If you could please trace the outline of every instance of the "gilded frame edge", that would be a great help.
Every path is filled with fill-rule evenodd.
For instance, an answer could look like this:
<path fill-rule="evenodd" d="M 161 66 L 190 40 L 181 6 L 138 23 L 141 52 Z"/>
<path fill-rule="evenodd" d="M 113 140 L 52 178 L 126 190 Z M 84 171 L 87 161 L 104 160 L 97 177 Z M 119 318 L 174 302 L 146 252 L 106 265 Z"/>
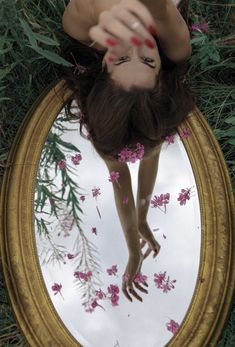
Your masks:
<path fill-rule="evenodd" d="M 59 346 L 63 345 L 76 346 L 81 346 L 73 337 L 64 325 L 53 306 L 45 287 L 36 253 L 36 247 L 34 238 L 33 209 L 34 187 L 27 186 L 26 181 L 35 183 L 38 164 L 42 147 L 49 131 L 57 115 L 72 93 L 66 86 L 63 79 L 53 83 L 45 89 L 29 110 L 18 132 L 8 157 L 7 163 L 8 167 L 5 172 L 1 192 L 1 212 L 3 216 L 1 226 L 1 243 L 2 265 L 6 284 L 11 302 L 17 321 L 30 346 L 42 346 L 46 341 L 46 346 Z M 188 139 L 182 139 L 191 162 L 198 190 L 201 211 L 202 231 L 202 244 L 198 280 L 190 306 L 177 335 L 172 337 L 167 346 L 179 347 L 188 346 L 193 347 L 214 346 L 222 331 L 231 303 L 235 278 L 235 246 L 233 230 L 235 226 L 234 205 L 231 182 L 223 155 L 218 143 L 210 127 L 199 110 L 195 108 L 178 128 L 179 133 L 186 127 L 190 129 L 192 133 Z M 35 286 L 41 289 L 37 296 L 34 290 Z M 210 206 L 210 200 L 215 204 Z M 24 234 L 21 230 L 28 230 Z M 40 325 L 40 334 L 37 332 Z M 31 295 L 26 295 L 27 290 Z M 22 222 L 19 226 L 18 221 Z"/>

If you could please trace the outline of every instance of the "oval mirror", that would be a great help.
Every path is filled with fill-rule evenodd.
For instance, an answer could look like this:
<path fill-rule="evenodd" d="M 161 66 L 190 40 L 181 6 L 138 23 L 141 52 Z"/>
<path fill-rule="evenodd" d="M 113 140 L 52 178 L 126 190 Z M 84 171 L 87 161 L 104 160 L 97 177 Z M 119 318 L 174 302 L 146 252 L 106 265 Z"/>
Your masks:
<path fill-rule="evenodd" d="M 197 108 L 192 111 L 178 129 L 177 135 L 165 139 L 160 149 L 156 179 L 147 218 L 148 224 L 161 248 L 157 257 L 153 258 L 151 253 L 143 262 L 141 274 L 136 281 L 141 283 L 144 279 L 148 285 L 148 294 L 142 293 L 143 302 L 136 300 L 128 301 L 121 288 L 122 276 L 129 256 L 115 203 L 112 184 L 119 184 L 118 177 L 114 180 L 104 162 L 95 151 L 89 138 L 81 137 L 78 130 L 81 114 L 74 101 L 74 108 L 77 119 L 70 121 L 65 115 L 64 106 L 72 93 L 62 80 L 48 87 L 32 107 L 14 142 L 8 161 L 3 183 L 1 206 L 3 226 L 2 245 L 3 268 L 12 305 L 21 328 L 30 346 L 82 346 L 86 347 L 111 346 L 190 346 L 214 346 L 221 332 L 230 306 L 235 276 L 234 247 L 234 201 L 229 174 L 221 151 L 211 129 Z M 138 177 L 141 161 L 128 164 L 132 181 L 133 196 L 136 201 L 139 181 Z M 123 203 L 128 207 L 128 197 L 123 196 Z"/>

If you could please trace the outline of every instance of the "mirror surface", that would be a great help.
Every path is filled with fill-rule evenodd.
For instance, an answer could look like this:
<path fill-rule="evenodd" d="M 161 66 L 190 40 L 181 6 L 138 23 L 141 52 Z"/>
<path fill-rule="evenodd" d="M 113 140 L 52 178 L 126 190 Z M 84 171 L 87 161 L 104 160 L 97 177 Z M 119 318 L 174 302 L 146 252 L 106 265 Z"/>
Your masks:
<path fill-rule="evenodd" d="M 89 140 L 79 136 L 79 118 L 82 114 L 77 110 L 78 120 L 68 122 L 62 110 L 51 128 L 42 151 L 37 177 L 35 193 L 35 239 L 42 273 L 48 293 L 57 312 L 64 324 L 81 345 L 85 347 L 125 347 L 134 346 L 161 347 L 166 345 L 178 330 L 189 308 L 197 281 L 200 257 L 201 235 L 200 209 L 196 184 L 191 166 L 181 138 L 190 136 L 185 128 L 185 134 L 177 134 L 174 138 L 166 139 L 161 148 L 157 177 L 150 204 L 147 221 L 161 247 L 160 252 L 154 260 L 152 251 L 142 266 L 142 275 L 147 276 L 148 294 L 136 290 L 143 299 L 143 304 L 134 298 L 132 303 L 126 298 L 121 289 L 122 279 L 128 260 L 128 250 L 116 208 L 112 184 L 107 166 L 97 153 Z M 127 164 L 131 172 L 133 194 L 136 202 L 137 182 L 139 161 Z"/>

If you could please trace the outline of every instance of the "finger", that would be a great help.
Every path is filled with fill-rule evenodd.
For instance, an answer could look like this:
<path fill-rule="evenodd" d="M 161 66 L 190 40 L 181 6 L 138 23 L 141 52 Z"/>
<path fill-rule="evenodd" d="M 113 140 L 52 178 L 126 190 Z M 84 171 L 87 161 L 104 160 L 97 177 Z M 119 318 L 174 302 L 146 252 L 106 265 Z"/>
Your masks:
<path fill-rule="evenodd" d="M 146 242 L 144 239 L 142 239 L 140 245 L 141 249 L 145 246 Z"/>
<path fill-rule="evenodd" d="M 138 300 L 142 302 L 143 300 L 137 293 L 132 286 L 128 286 L 128 288 L 131 294 Z"/>
<path fill-rule="evenodd" d="M 99 19 L 99 26 L 108 33 L 112 35 L 115 38 L 123 41 L 129 44 L 134 45 L 140 45 L 143 43 L 141 39 L 135 34 L 131 28 L 130 28 L 118 18 L 117 17 L 112 15 L 113 14 L 109 11 L 104 11 L 100 14 Z M 143 30 L 145 30 L 146 31 L 143 26 L 142 24 Z M 129 22 L 129 24 L 134 22 L 132 21 L 133 22 Z M 127 11 L 122 10 L 125 12 Z M 135 18 L 134 21 L 136 21 Z"/>
<path fill-rule="evenodd" d="M 155 41 L 145 27 L 141 22 L 141 21 L 134 16 L 128 11 L 124 9 L 117 5 L 112 8 L 112 12 L 110 11 L 104 11 L 100 14 L 99 19 L 99 24 L 101 28 L 113 35 L 117 38 L 129 44 L 138 46 L 144 43 L 151 48 L 155 48 L 156 44 Z M 136 22 L 140 24 L 134 31 L 131 27 L 131 25 Z"/>
<path fill-rule="evenodd" d="M 135 287 L 139 289 L 141 291 L 147 294 L 148 294 L 148 291 L 139 285 L 139 283 L 135 282 L 134 283 Z"/>
<path fill-rule="evenodd" d="M 125 1 L 125 8 L 129 10 L 129 11 L 140 19 L 146 28 L 150 28 L 151 25 L 151 29 L 149 30 L 153 32 L 153 28 L 154 28 L 156 32 L 156 28 L 155 21 L 152 15 L 146 6 L 139 1 L 133 0 L 127 0 L 129 1 Z"/>
<path fill-rule="evenodd" d="M 148 256 L 152 251 L 153 250 L 149 247 L 145 253 L 144 255 L 144 259 L 146 259 Z"/>
<path fill-rule="evenodd" d="M 99 44 L 107 48 L 116 46 L 121 42 L 108 33 L 98 25 L 91 27 L 89 31 L 89 36 L 91 39 L 91 40 L 95 41 Z"/>
<path fill-rule="evenodd" d="M 149 32 L 145 26 L 138 17 L 134 16 L 131 12 L 125 9 L 120 9 L 120 6 L 117 5 L 112 8 L 112 13 L 113 11 L 114 18 L 117 18 L 119 22 L 123 23 L 129 30 L 125 32 L 128 36 L 129 34 L 129 40 L 133 45 L 135 41 L 138 46 L 138 38 L 150 48 L 154 48 L 156 44 L 152 36 Z M 136 28 L 132 28 L 133 23 L 137 23 L 139 24 Z M 137 35 L 137 39 L 133 39 L 133 37 L 136 37 Z M 122 36 L 122 39 L 126 37 Z"/>
<path fill-rule="evenodd" d="M 133 301 L 126 288 L 126 284 L 124 282 L 122 285 L 122 290 L 124 294 L 129 301 L 133 302 Z"/>

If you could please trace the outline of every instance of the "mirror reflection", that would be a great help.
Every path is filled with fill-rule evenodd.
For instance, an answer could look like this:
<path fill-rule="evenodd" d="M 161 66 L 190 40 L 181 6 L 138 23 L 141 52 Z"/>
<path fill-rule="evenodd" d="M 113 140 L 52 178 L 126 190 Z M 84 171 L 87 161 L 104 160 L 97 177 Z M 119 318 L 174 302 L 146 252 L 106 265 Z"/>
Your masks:
<path fill-rule="evenodd" d="M 139 199 L 140 213 L 147 204 L 146 220 L 153 242 L 144 241 L 143 233 L 138 232 L 138 240 L 142 253 L 146 255 L 139 265 L 132 283 L 137 296 L 131 295 L 130 302 L 125 290 L 127 264 L 130 258 L 130 250 L 121 212 L 124 208 L 129 212 L 131 197 L 124 193 L 121 208 L 115 200 L 115 189 L 125 193 L 123 183 L 125 179 L 118 170 L 118 166 L 110 168 L 105 160 L 95 150 L 88 132 L 86 138 L 78 134 L 82 114 L 75 101 L 73 105 L 77 115 L 77 121 L 68 121 L 63 109 L 59 114 L 49 133 L 41 154 L 35 190 L 35 237 L 41 269 L 45 284 L 54 306 L 65 325 L 83 347 L 114 346 L 165 346 L 178 331 L 189 307 L 198 277 L 201 235 L 200 212 L 197 189 L 190 163 L 182 141 L 190 138 L 190 129 L 185 129 L 180 133 L 165 138 L 158 153 L 152 194 L 146 199 Z M 125 165 L 130 173 L 134 204 L 138 207 L 138 186 L 142 184 L 138 176 L 145 159 L 155 157 L 138 157 L 138 146 L 136 151 L 132 150 L 126 158 Z M 156 254 L 151 248 L 151 244 L 159 245 Z M 145 174 L 145 182 L 150 179 L 151 171 Z M 142 291 L 138 288 L 145 288 L 148 293 Z M 119 160 L 120 165 L 125 164 Z"/>

